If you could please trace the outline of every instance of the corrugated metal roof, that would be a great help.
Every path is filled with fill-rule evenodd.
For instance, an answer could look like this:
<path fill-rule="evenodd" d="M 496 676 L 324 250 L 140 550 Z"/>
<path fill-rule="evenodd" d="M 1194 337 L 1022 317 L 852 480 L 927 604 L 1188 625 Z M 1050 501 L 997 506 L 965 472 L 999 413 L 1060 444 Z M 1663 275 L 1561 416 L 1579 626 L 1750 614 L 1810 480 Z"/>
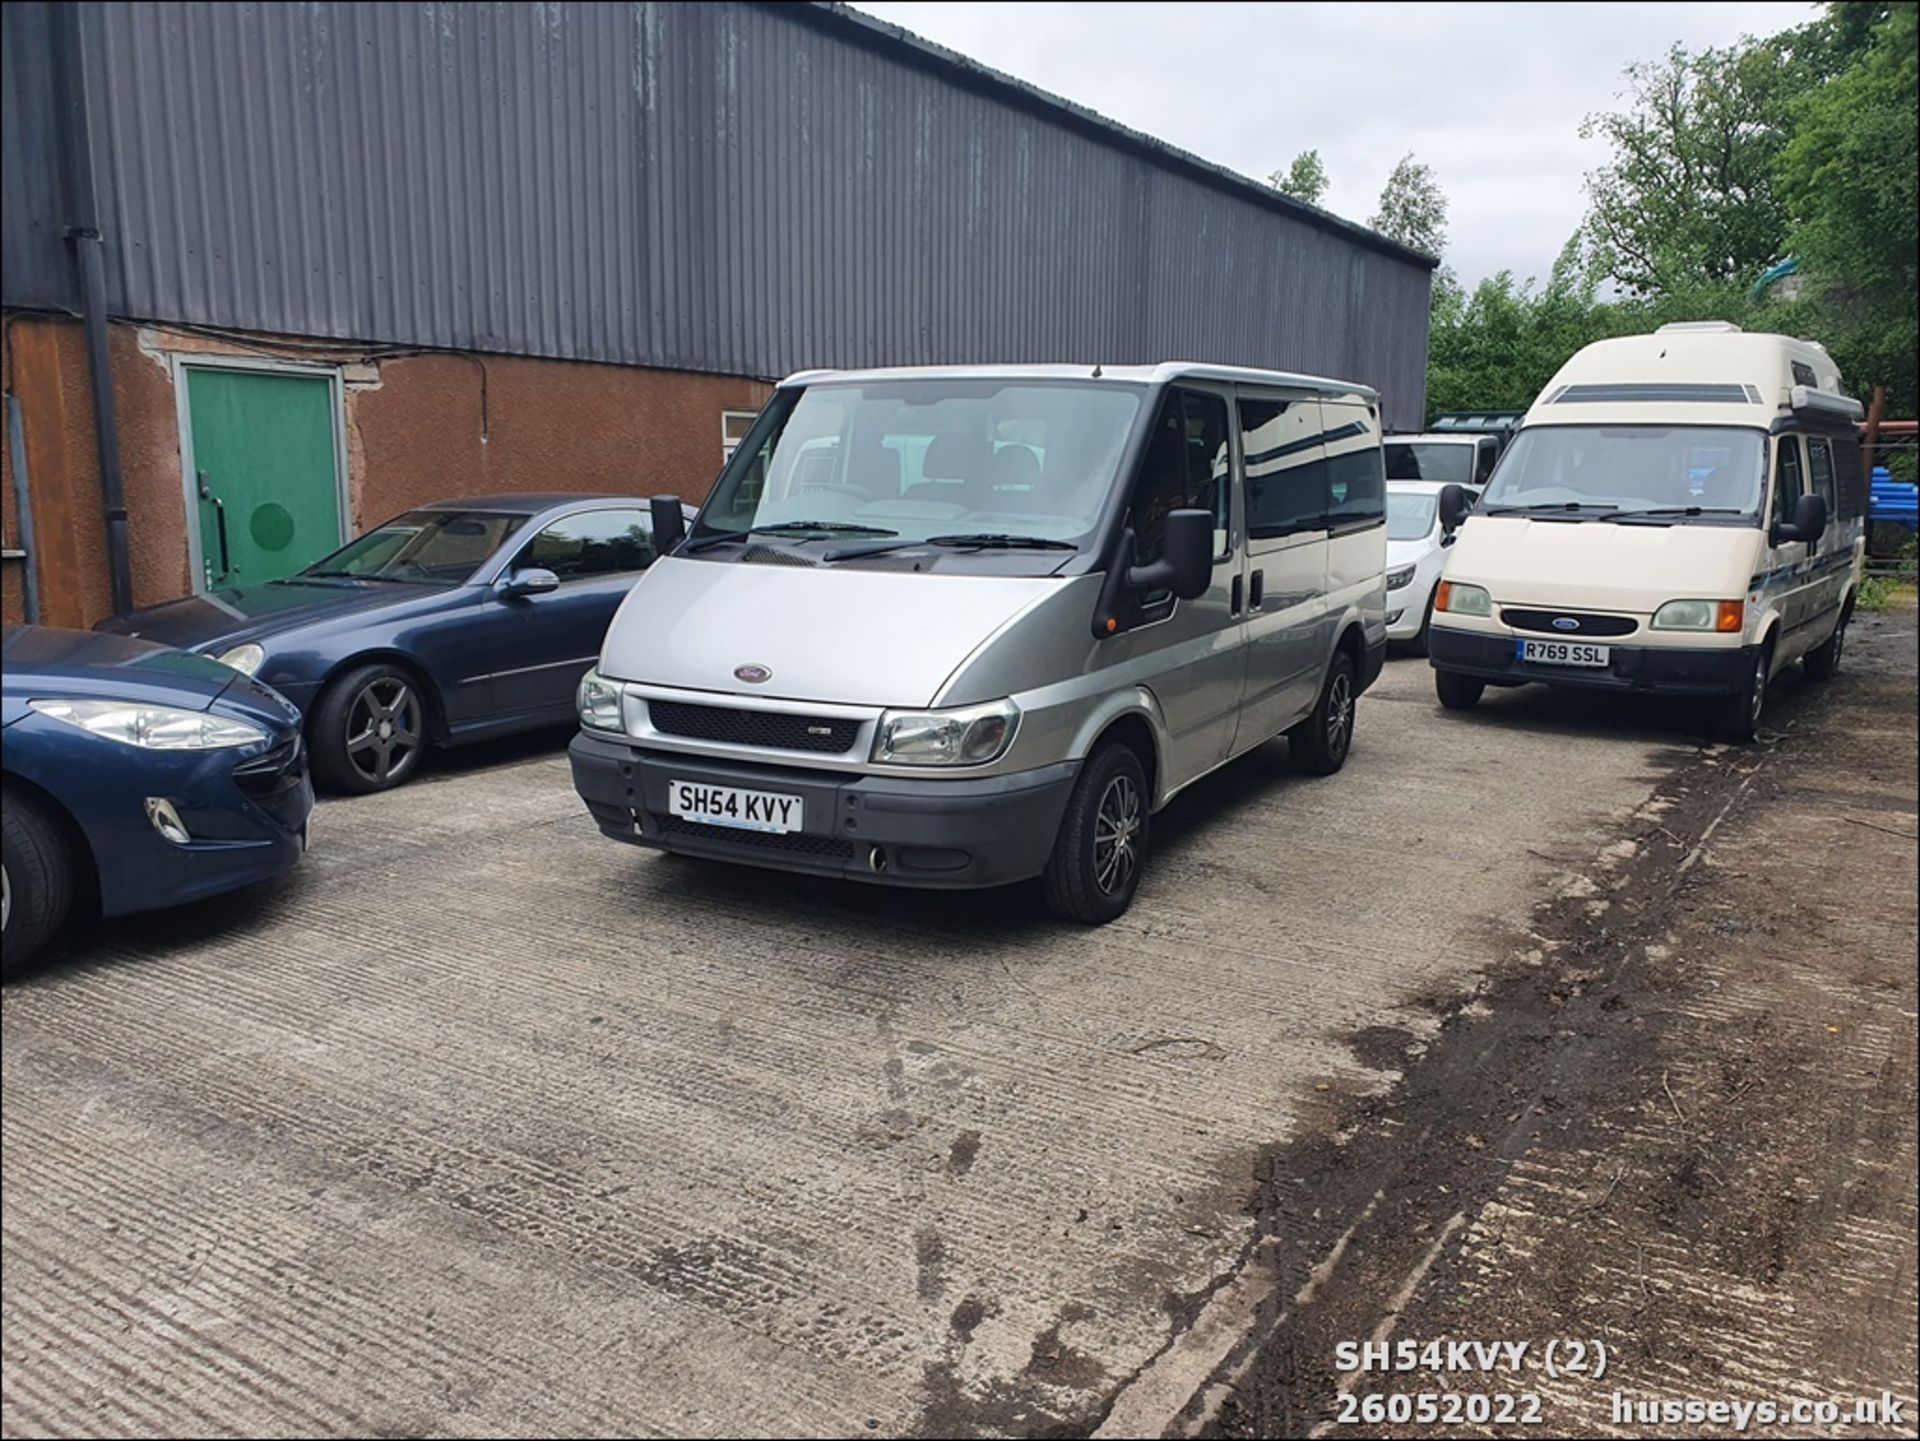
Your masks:
<path fill-rule="evenodd" d="M 1419 424 L 1423 404 L 1430 261 L 1381 238 L 843 8 L 745 4 L 268 4 L 112 0 L 80 10 L 113 308 L 121 316 L 408 346 L 447 347 L 773 376 L 809 367 L 1021 361 L 1150 362 L 1177 356 L 1353 378 L 1382 391 L 1390 423 Z M 42 39 L 46 4 L 6 6 L 5 297 L 7 305 L 70 304 Z"/>

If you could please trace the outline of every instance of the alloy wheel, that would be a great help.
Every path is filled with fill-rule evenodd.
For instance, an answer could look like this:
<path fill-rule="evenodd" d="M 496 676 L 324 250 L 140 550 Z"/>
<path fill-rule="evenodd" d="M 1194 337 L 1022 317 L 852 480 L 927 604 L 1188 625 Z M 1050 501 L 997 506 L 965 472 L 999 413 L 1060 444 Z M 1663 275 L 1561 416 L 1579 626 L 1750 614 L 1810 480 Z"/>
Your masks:
<path fill-rule="evenodd" d="M 1102 794 L 1094 826 L 1094 863 L 1095 879 L 1103 893 L 1112 896 L 1123 893 L 1138 863 L 1138 837 L 1141 821 L 1141 793 L 1131 777 L 1118 774 L 1110 780 Z"/>
<path fill-rule="evenodd" d="M 1768 680 L 1768 656 L 1763 652 L 1757 659 L 1754 679 L 1750 691 L 1750 716 L 1756 730 L 1764 707 L 1766 689 Z"/>
<path fill-rule="evenodd" d="M 364 779 L 382 785 L 411 765 L 422 741 L 421 706 L 410 685 L 398 676 L 378 676 L 361 689 L 348 708 L 346 752 L 350 763 Z"/>
<path fill-rule="evenodd" d="M 1350 735 L 1354 708 L 1351 681 L 1344 669 L 1333 677 L 1329 687 L 1328 700 L 1327 739 L 1329 752 L 1336 758 L 1344 753 Z"/>
<path fill-rule="evenodd" d="M 10 921 L 11 911 L 11 893 L 10 878 L 4 864 L 0 862 L 0 932 L 3 932 Z"/>

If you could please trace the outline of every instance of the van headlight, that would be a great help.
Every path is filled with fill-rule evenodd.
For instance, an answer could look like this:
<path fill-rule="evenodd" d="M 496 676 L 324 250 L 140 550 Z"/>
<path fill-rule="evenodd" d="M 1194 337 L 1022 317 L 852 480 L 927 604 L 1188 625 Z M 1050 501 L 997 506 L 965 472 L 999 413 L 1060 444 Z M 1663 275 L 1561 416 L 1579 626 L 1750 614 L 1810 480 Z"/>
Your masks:
<path fill-rule="evenodd" d="M 620 683 L 606 679 L 590 668 L 580 680 L 576 695 L 577 712 L 582 726 L 588 729 L 624 735 L 625 728 L 622 713 L 622 689 Z"/>
<path fill-rule="evenodd" d="M 252 642 L 231 648 L 217 657 L 218 662 L 227 666 L 250 678 L 256 675 L 264 660 L 265 654 L 263 647 Z"/>
<path fill-rule="evenodd" d="M 29 708 L 97 736 L 144 749 L 175 751 L 201 751 L 243 746 L 268 740 L 267 732 L 247 722 L 222 715 L 130 701 L 104 700 L 30 700 Z"/>
<path fill-rule="evenodd" d="M 1435 611 L 1467 616 L 1489 617 L 1492 612 L 1490 593 L 1482 587 L 1442 580 L 1437 589 L 1435 600 Z"/>
<path fill-rule="evenodd" d="M 1684 599 L 1671 601 L 1660 606 L 1651 620 L 1652 629 L 1732 633 L 1744 631 L 1744 600 L 1696 600 Z"/>
<path fill-rule="evenodd" d="M 875 763 L 917 766 L 955 766 L 984 764 L 998 758 L 1009 746 L 1018 722 L 1019 708 L 1009 699 L 949 710 L 919 711 L 890 711 L 883 713 L 877 729 L 872 758 Z"/>
<path fill-rule="evenodd" d="M 1414 577 L 1418 565 L 1411 564 L 1386 573 L 1386 590 L 1391 591 L 1402 589 L 1410 584 Z"/>

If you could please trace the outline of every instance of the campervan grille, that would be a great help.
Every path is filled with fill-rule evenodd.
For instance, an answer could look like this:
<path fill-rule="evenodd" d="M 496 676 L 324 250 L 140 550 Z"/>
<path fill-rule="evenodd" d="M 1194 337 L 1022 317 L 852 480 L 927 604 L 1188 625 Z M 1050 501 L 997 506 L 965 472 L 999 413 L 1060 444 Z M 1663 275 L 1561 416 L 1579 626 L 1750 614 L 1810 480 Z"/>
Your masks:
<path fill-rule="evenodd" d="M 1639 623 L 1631 616 L 1577 613 L 1562 611 L 1506 608 L 1501 613 L 1503 622 L 1517 629 L 1573 638 L 1626 635 L 1634 631 Z M 1572 620 L 1573 626 L 1556 623 Z"/>
<path fill-rule="evenodd" d="M 669 815 L 657 818 L 662 833 L 718 845 L 748 849 L 804 854 L 842 860 L 851 859 L 854 853 L 853 843 L 829 836 L 797 832 L 778 834 L 704 824 Z"/>
<path fill-rule="evenodd" d="M 647 707 L 653 727 L 664 734 L 744 746 L 824 753 L 842 753 L 852 748 L 858 736 L 859 722 L 854 719 L 740 709 L 651 699 Z"/>

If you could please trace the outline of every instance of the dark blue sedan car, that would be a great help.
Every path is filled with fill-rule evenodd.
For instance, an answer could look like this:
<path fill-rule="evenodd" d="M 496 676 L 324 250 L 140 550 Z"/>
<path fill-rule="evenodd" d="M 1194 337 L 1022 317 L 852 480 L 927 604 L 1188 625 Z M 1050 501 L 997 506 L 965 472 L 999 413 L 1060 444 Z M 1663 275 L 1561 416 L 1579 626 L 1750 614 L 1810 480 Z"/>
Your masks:
<path fill-rule="evenodd" d="M 399 515 L 289 579 L 198 596 L 140 611 L 101 626 L 214 657 L 273 686 L 302 709 L 316 782 L 325 788 L 354 794 L 386 789 L 410 779 L 429 744 L 453 745 L 573 721 L 575 686 L 596 658 L 613 612 L 655 555 L 648 502 L 619 496 L 530 494 L 443 501 Z"/>
<path fill-rule="evenodd" d="M 7 627 L 0 646 L 0 936 L 0 964 L 8 973 L 27 963 L 60 925 L 75 899 L 107 916 L 187 902 L 275 876 L 300 859 L 313 802 L 297 711 L 274 691 L 210 659 L 128 638 L 40 627 Z"/>

